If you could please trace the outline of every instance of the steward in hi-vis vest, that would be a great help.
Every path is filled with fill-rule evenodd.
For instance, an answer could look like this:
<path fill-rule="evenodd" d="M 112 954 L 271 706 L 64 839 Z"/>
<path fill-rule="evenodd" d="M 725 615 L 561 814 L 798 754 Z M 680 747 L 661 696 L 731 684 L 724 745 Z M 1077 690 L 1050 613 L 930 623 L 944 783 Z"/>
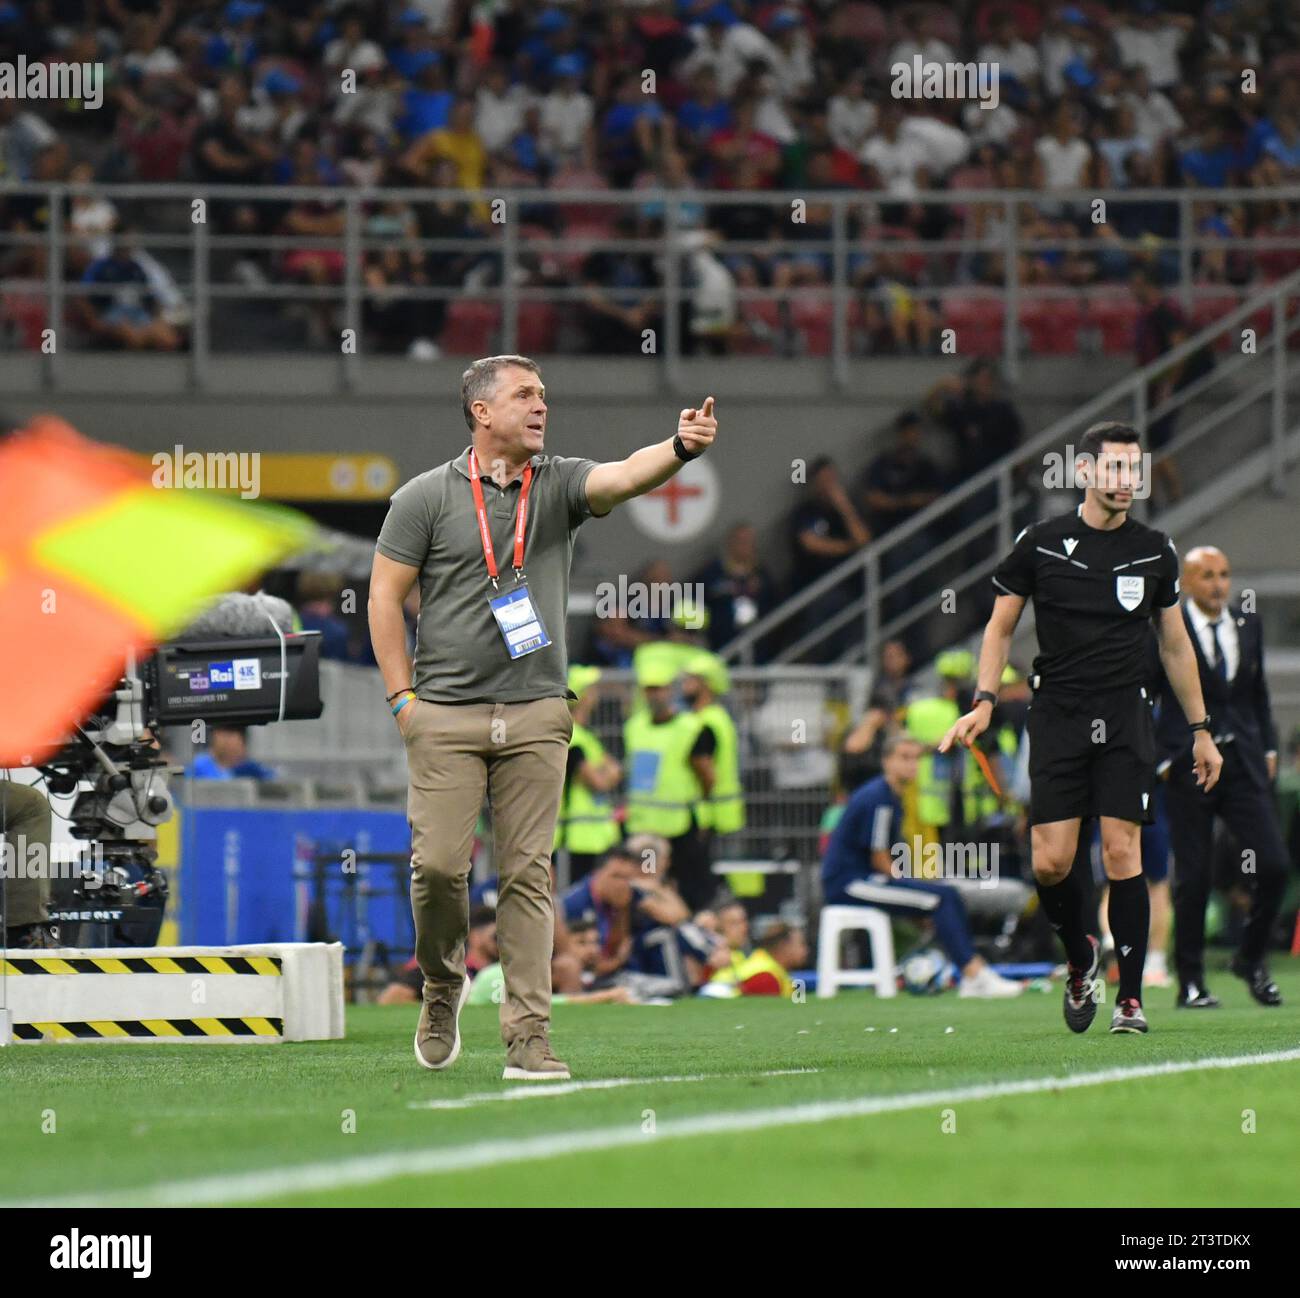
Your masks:
<path fill-rule="evenodd" d="M 622 768 L 606 751 L 600 741 L 587 725 L 598 701 L 599 668 L 574 665 L 568 671 L 568 689 L 578 697 L 570 702 L 574 723 L 552 852 L 564 849 L 569 853 L 569 876 L 571 883 L 580 879 L 593 869 L 603 854 L 621 840 L 613 795 L 622 778 Z"/>
<path fill-rule="evenodd" d="M 681 689 L 699 726 L 699 740 L 693 751 L 693 763 L 704 794 L 696 808 L 697 823 L 715 835 L 735 833 L 745 826 L 745 807 L 739 771 L 739 741 L 735 725 L 729 713 L 716 699 L 729 690 L 729 679 L 725 665 L 713 653 L 702 652 L 686 661 Z"/>
<path fill-rule="evenodd" d="M 626 833 L 655 833 L 669 840 L 671 855 L 670 874 L 692 912 L 707 907 L 715 891 L 709 863 L 706 841 L 695 812 L 704 795 L 692 754 L 701 730 L 693 713 L 678 711 L 674 688 L 680 669 L 671 659 L 655 655 L 638 659 L 636 670 L 646 705 L 633 711 L 624 726 L 626 782 Z"/>

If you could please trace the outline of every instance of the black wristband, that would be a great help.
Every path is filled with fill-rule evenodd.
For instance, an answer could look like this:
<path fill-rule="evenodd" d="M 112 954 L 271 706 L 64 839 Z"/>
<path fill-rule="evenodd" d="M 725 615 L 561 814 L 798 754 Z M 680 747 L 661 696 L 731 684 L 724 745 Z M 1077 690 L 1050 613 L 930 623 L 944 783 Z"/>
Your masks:
<path fill-rule="evenodd" d="M 688 452 L 685 446 L 681 439 L 680 434 L 675 434 L 672 445 L 673 450 L 676 456 L 684 462 L 688 462 L 698 458 L 704 452 Z"/>
<path fill-rule="evenodd" d="M 412 692 L 410 686 L 408 686 L 393 692 L 385 696 L 385 701 L 389 702 L 400 694 L 408 692 Z"/>
<path fill-rule="evenodd" d="M 988 702 L 994 709 L 997 705 L 998 701 L 997 695 L 993 692 L 982 690 L 978 690 L 974 693 L 972 707 L 981 702 Z"/>
<path fill-rule="evenodd" d="M 1211 719 L 1208 713 L 1202 721 L 1189 724 L 1190 731 L 1194 732 L 1203 730 L 1209 733 L 1211 726 Z"/>

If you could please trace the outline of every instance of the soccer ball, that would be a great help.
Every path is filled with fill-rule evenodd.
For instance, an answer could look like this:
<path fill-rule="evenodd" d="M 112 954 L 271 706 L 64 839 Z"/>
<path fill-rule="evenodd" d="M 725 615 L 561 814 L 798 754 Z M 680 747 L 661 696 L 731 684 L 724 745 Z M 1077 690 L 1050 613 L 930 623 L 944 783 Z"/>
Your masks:
<path fill-rule="evenodd" d="M 943 952 L 930 948 L 911 954 L 901 965 L 902 984 L 907 991 L 917 995 L 938 994 L 951 982 L 951 967 Z"/>

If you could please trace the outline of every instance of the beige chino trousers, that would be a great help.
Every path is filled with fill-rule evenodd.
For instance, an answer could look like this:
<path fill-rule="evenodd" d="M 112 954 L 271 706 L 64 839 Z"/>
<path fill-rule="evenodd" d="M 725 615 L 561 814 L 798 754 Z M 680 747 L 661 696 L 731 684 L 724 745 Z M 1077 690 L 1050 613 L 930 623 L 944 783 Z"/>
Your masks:
<path fill-rule="evenodd" d="M 402 727 L 409 765 L 408 818 L 412 832 L 411 897 L 416 935 L 416 957 L 427 984 L 459 983 L 466 975 L 464 958 L 469 922 L 468 883 L 474 831 L 485 793 L 489 799 L 498 879 L 497 936 L 506 989 L 500 1012 L 501 1036 L 507 1045 L 534 1025 L 549 1024 L 554 918 L 550 860 L 573 723 L 565 698 L 551 697 L 520 703 L 445 704 L 416 699 L 403 710 L 414 712 Z"/>

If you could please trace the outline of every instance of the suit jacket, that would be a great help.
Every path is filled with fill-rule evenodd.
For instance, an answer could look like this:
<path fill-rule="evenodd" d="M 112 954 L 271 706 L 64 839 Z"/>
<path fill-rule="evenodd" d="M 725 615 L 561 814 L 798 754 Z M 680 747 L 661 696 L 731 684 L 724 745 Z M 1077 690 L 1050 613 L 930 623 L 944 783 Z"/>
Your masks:
<path fill-rule="evenodd" d="M 1180 609 L 1194 649 L 1204 701 L 1211 718 L 1211 733 L 1217 737 L 1232 734 L 1236 753 L 1259 787 L 1269 788 L 1265 753 L 1277 750 L 1277 739 L 1263 663 L 1262 627 L 1257 614 L 1243 613 L 1239 607 L 1230 607 L 1224 612 L 1235 620 L 1239 646 L 1239 660 L 1235 677 L 1229 683 L 1222 680 L 1213 670 L 1204 653 L 1184 600 Z M 1156 693 L 1157 702 L 1156 735 L 1158 763 L 1172 762 L 1171 776 L 1191 770 L 1193 736 L 1173 688 L 1161 668 Z"/>

